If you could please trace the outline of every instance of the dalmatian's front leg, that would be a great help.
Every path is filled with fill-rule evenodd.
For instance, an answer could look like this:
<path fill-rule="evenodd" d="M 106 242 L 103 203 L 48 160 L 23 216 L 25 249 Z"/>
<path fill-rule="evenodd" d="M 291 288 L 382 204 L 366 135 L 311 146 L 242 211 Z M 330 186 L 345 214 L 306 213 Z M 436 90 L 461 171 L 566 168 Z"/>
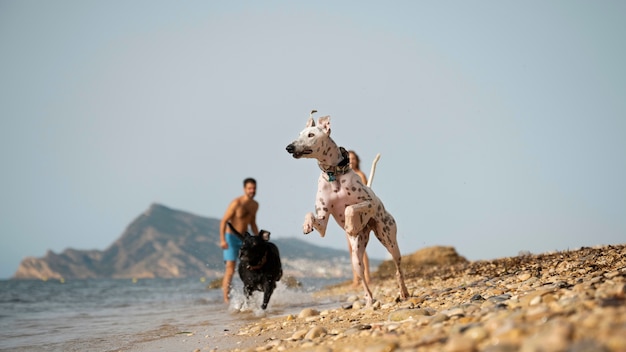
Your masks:
<path fill-rule="evenodd" d="M 303 234 L 310 234 L 314 229 L 318 231 L 321 237 L 324 237 L 328 221 L 328 217 L 316 217 L 312 212 L 308 212 L 305 216 L 303 227 Z"/>
<path fill-rule="evenodd" d="M 303 227 L 303 232 L 304 234 L 308 234 L 314 230 L 314 224 L 316 220 L 314 215 L 311 211 L 305 215 L 305 217 Z"/>
<path fill-rule="evenodd" d="M 327 209 L 324 205 L 327 200 L 319 198 L 316 204 L 316 215 L 311 212 L 307 213 L 304 220 L 303 229 L 304 234 L 308 234 L 314 230 L 318 231 L 321 237 L 324 237 L 328 222 L 330 214 Z"/>

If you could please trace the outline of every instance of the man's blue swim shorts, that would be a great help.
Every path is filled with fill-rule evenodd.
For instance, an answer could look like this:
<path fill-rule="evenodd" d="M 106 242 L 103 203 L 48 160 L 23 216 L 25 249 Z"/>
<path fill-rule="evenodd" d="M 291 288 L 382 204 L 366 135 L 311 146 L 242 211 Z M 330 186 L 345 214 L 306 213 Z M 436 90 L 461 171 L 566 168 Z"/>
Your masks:
<path fill-rule="evenodd" d="M 237 261 L 240 249 L 242 245 L 242 242 L 240 238 L 234 234 L 226 233 L 225 238 L 228 245 L 228 249 L 223 249 L 223 255 L 224 261 Z"/>

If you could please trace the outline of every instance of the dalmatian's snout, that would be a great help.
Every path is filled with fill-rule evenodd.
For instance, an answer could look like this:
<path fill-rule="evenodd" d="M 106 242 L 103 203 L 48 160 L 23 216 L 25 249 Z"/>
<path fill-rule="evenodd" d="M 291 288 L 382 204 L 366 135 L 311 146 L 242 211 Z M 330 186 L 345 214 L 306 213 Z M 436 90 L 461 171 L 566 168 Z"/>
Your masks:
<path fill-rule="evenodd" d="M 287 152 L 293 156 L 293 158 L 299 159 L 302 155 L 301 153 L 297 152 L 297 149 L 294 143 L 290 143 L 286 148 Z"/>
<path fill-rule="evenodd" d="M 310 148 L 302 147 L 298 147 L 295 142 L 293 142 L 287 146 L 286 149 L 288 153 L 292 154 L 293 158 L 300 159 L 303 155 L 307 155 L 312 153 L 312 149 Z"/>

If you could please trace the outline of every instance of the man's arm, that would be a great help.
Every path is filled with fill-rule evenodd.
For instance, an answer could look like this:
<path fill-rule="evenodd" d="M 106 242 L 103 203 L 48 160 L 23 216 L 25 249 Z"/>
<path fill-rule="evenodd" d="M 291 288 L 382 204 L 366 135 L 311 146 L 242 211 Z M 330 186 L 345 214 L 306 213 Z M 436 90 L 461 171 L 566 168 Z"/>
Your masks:
<path fill-rule="evenodd" d="M 256 222 L 256 214 L 259 206 L 257 202 L 256 205 L 256 206 L 252 215 L 250 225 L 252 232 L 254 235 L 258 235 L 259 231 Z"/>
<path fill-rule="evenodd" d="M 220 225 L 220 247 L 223 249 L 228 249 L 228 245 L 225 238 L 227 223 L 231 220 L 235 213 L 237 206 L 237 201 L 235 198 L 229 205 L 224 215 L 221 220 Z"/>

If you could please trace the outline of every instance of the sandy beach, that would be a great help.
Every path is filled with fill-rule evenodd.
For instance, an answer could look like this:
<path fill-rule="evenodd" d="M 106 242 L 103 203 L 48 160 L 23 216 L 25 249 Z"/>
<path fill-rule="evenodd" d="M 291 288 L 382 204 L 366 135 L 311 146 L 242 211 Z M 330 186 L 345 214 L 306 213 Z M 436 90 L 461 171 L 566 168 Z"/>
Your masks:
<path fill-rule="evenodd" d="M 153 339 L 135 345 L 128 351 L 365 351 L 369 352 L 400 351 L 626 351 L 626 245 L 612 245 L 491 260 L 442 265 L 427 265 L 406 273 L 406 282 L 412 297 L 405 301 L 399 301 L 395 280 L 389 277 L 374 276 L 371 286 L 376 301 L 372 307 L 364 307 L 362 289 L 347 283 L 325 289 L 318 294 L 337 297 L 338 306 L 324 309 L 313 306 L 291 314 L 245 319 L 230 326 L 198 326 L 187 332 L 164 333 Z"/>

